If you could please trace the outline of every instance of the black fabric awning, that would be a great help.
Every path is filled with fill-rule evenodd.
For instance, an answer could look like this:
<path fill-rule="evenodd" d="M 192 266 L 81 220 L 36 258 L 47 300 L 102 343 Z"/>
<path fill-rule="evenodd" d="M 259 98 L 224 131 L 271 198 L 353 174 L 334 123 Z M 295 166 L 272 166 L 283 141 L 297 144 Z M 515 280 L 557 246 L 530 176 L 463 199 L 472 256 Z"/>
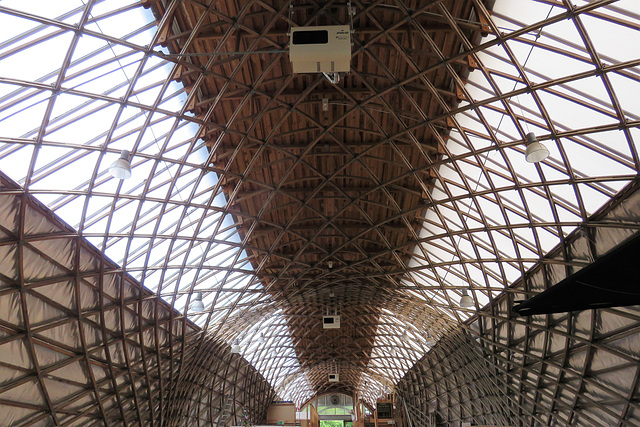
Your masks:
<path fill-rule="evenodd" d="M 533 297 L 514 306 L 514 311 L 523 316 L 574 311 L 599 308 L 636 305 L 640 305 L 640 237 L 636 236 L 622 244 L 580 271 L 568 277 L 547 290 Z"/>

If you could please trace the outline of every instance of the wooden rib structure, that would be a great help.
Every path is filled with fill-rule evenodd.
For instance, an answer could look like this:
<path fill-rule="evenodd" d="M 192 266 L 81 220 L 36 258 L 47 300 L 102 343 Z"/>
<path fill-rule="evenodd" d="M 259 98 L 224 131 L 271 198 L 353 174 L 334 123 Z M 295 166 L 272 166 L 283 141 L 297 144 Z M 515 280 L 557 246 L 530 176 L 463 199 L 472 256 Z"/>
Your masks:
<path fill-rule="evenodd" d="M 271 399 L 290 399 L 301 405 L 324 393 L 347 393 L 372 404 L 380 395 L 396 390 L 416 426 L 468 421 L 509 425 L 640 425 L 638 400 L 640 312 L 634 307 L 521 318 L 510 311 L 514 303 L 551 287 L 638 233 L 639 146 L 640 15 L 633 1 L 529 0 L 515 3 L 509 0 L 151 0 L 112 2 L 89 0 L 77 5 L 0 2 L 0 79 L 0 425 L 236 425 L 243 407 L 250 408 L 252 422 L 262 422 Z M 292 26 L 352 25 L 351 69 L 336 81 L 320 73 L 293 74 L 288 49 Z M 550 157 L 538 164 L 525 163 L 525 135 L 531 131 L 550 149 Z M 107 171 L 123 149 L 131 151 L 132 178 L 120 181 Z M 324 315 L 340 315 L 340 329 L 323 329 Z M 229 352 L 236 341 L 242 345 L 242 358 Z M 465 292 L 473 299 L 471 307 L 459 307 Z M 205 309 L 193 310 L 193 301 L 201 296 Z M 328 373 L 339 373 L 339 382 L 328 382 Z"/>
<path fill-rule="evenodd" d="M 238 221 L 240 233 L 257 277 L 287 317 L 296 353 L 315 390 L 326 391 L 327 368 L 336 360 L 341 367 L 340 391 L 354 393 L 369 362 L 380 311 L 401 296 L 402 280 L 419 237 L 420 219 L 424 214 L 436 176 L 431 166 L 441 160 L 442 147 L 448 138 L 447 114 L 459 104 L 462 93 L 452 88 L 463 87 L 474 56 L 458 55 L 465 44 L 480 40 L 481 24 L 457 26 L 456 22 L 470 22 L 485 12 L 470 1 L 439 2 L 438 6 L 415 1 L 397 5 L 361 6 L 355 16 L 349 16 L 350 3 L 333 1 L 320 4 L 281 3 L 270 9 L 259 3 L 218 2 L 209 16 L 202 15 L 207 7 L 194 1 L 168 11 L 162 2 L 149 2 L 159 19 L 168 17 L 165 44 L 175 57 L 191 62 L 175 76 L 192 96 L 188 109 L 202 121 L 212 169 L 225 172 L 220 185 Z M 352 18 L 355 26 L 351 71 L 336 85 L 322 74 L 292 74 L 288 48 L 290 26 L 350 24 Z M 340 330 L 323 331 L 321 321 L 324 314 L 340 314 L 343 320 Z M 442 58 L 450 58 L 443 67 Z"/>

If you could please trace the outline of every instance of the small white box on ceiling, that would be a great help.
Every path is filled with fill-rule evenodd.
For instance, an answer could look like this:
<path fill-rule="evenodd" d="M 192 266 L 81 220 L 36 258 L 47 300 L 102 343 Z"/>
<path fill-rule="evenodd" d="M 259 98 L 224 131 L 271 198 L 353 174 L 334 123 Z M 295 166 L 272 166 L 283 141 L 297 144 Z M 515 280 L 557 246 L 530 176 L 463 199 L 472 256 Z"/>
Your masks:
<path fill-rule="evenodd" d="M 332 373 L 328 374 L 328 382 L 339 382 L 339 374 L 335 373 Z"/>
<path fill-rule="evenodd" d="M 339 329 L 340 327 L 340 316 L 323 316 L 323 328 L 326 329 Z"/>
<path fill-rule="evenodd" d="M 334 26 L 296 27 L 291 28 L 289 52 L 294 73 L 350 72 L 351 46 L 351 32 L 348 25 L 336 25 Z"/>

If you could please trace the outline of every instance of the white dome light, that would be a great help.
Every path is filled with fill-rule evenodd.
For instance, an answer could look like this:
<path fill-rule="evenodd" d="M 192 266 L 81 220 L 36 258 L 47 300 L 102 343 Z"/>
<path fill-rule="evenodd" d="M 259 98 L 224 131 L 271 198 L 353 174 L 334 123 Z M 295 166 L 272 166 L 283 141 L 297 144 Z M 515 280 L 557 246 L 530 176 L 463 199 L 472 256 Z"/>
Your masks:
<path fill-rule="evenodd" d="M 532 163 L 537 163 L 542 161 L 546 159 L 549 155 L 549 150 L 541 143 L 537 141 L 535 134 L 531 132 L 527 134 L 525 138 L 527 145 L 525 153 L 525 157 L 527 162 Z"/>
<path fill-rule="evenodd" d="M 202 300 L 202 294 L 201 292 L 197 292 L 194 297 L 190 305 L 190 311 L 195 312 L 200 312 L 204 311 L 204 304 Z"/>
<path fill-rule="evenodd" d="M 129 150 L 122 150 L 120 158 L 113 163 L 109 168 L 109 172 L 113 177 L 121 180 L 128 179 L 131 175 L 130 154 Z"/>
<path fill-rule="evenodd" d="M 472 297 L 468 295 L 467 289 L 463 289 L 462 292 L 462 296 L 459 303 L 460 307 L 465 308 L 473 307 L 474 306 L 474 302 Z"/>

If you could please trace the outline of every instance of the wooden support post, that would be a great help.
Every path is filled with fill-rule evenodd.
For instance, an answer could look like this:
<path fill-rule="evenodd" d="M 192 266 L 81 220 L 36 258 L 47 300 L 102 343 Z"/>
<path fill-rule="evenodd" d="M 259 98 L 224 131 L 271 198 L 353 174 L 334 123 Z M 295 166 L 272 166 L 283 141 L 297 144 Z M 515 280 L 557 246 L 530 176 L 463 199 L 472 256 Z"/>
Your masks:
<path fill-rule="evenodd" d="M 378 427 L 378 416 L 377 401 L 376 403 L 376 407 L 374 413 L 374 426 L 377 427 Z"/>
<path fill-rule="evenodd" d="M 160 33 L 160 34 L 157 40 L 160 45 L 165 46 L 169 35 L 170 26 L 171 20 L 167 20 L 167 21 L 163 27 L 163 28 L 159 29 Z"/>
<path fill-rule="evenodd" d="M 469 55 L 468 57 L 467 55 L 467 62 L 469 66 L 470 70 L 474 70 L 478 68 L 479 68 L 478 64 L 473 55 Z"/>
<path fill-rule="evenodd" d="M 479 20 L 481 24 L 481 34 L 483 37 L 488 35 L 488 34 L 492 32 L 491 28 L 489 24 L 489 18 L 485 16 L 482 12 L 479 12 Z"/>
<path fill-rule="evenodd" d="M 446 126 L 450 129 L 451 129 L 455 127 L 455 123 L 453 119 L 449 116 L 447 116 L 446 121 Z"/>
<path fill-rule="evenodd" d="M 187 94 L 189 94 L 187 109 L 195 114 L 196 100 L 197 97 L 195 93 L 192 97 L 191 93 L 193 89 L 193 86 L 185 86 L 185 90 Z"/>
<path fill-rule="evenodd" d="M 456 85 L 456 97 L 458 101 L 459 102 L 463 100 L 466 100 L 467 98 L 464 92 L 460 86 L 458 85 Z"/>
<path fill-rule="evenodd" d="M 141 0 L 141 4 L 144 8 L 148 8 L 152 6 L 153 4 L 157 3 L 158 0 Z"/>

